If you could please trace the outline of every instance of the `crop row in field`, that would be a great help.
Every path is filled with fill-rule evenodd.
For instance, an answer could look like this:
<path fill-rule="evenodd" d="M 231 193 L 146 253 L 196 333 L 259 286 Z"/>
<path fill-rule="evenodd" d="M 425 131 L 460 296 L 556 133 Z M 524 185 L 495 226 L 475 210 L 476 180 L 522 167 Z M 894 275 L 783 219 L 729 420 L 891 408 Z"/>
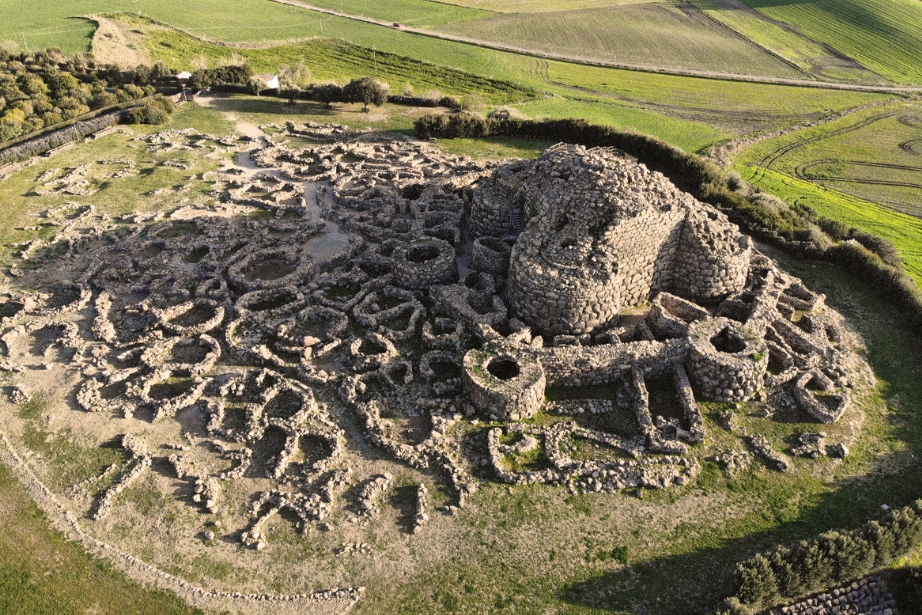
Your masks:
<path fill-rule="evenodd" d="M 857 60 L 867 68 L 896 82 L 907 83 L 922 83 L 922 65 L 918 62 L 922 53 L 922 4 L 917 0 L 816 0 L 809 2 L 790 2 L 786 0 L 743 0 L 749 5 L 772 19 L 785 22 L 813 40 L 820 41 Z"/>
<path fill-rule="evenodd" d="M 891 210 L 876 203 L 834 190 L 826 189 L 812 182 L 798 179 L 783 173 L 737 163 L 736 167 L 749 182 L 765 191 L 783 198 L 792 203 L 799 203 L 810 206 L 823 216 L 842 221 L 861 230 L 872 233 L 892 241 L 902 255 L 905 269 L 922 285 L 922 219 Z"/>
<path fill-rule="evenodd" d="M 813 182 L 916 216 L 922 216 L 922 111 L 919 103 L 903 103 L 864 111 L 818 127 L 793 133 L 777 139 L 768 140 L 746 150 L 738 159 L 742 163 L 773 170 Z"/>
<path fill-rule="evenodd" d="M 693 0 L 694 5 L 711 17 L 721 22 L 760 46 L 786 59 L 819 79 L 835 81 L 839 80 L 875 83 L 885 81 L 883 77 L 869 70 L 853 59 L 835 50 L 808 37 L 785 24 L 774 21 L 738 0 Z"/>
<path fill-rule="evenodd" d="M 805 77 L 801 71 L 739 35 L 729 28 L 703 14 L 692 5 L 658 2 L 591 9 L 527 14 L 503 14 L 441 26 L 440 30 L 464 36 L 537 50 L 586 58 L 617 61 L 655 66 L 798 78 Z"/>
<path fill-rule="evenodd" d="M 362 16 L 385 21 L 390 21 L 421 28 L 433 27 L 455 22 L 460 22 L 489 16 L 493 12 L 487 7 L 482 7 L 487 10 L 472 9 L 450 3 L 438 2 L 430 0 L 391 0 L 379 3 L 370 3 L 365 0 L 311 0 L 309 4 L 319 7 L 337 11 L 348 14 Z"/>

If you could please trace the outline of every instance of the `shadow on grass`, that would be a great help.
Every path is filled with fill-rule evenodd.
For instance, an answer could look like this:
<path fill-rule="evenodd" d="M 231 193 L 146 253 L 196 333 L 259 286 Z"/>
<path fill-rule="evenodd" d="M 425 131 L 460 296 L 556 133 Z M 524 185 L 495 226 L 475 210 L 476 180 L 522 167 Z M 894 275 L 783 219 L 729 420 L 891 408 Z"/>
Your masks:
<path fill-rule="evenodd" d="M 733 592 L 733 573 L 736 563 L 779 544 L 788 544 L 833 529 L 851 529 L 880 516 L 882 503 L 896 508 L 922 497 L 922 473 L 918 472 L 917 455 L 922 455 L 922 417 L 917 409 L 922 408 L 922 341 L 909 333 L 908 323 L 890 303 L 870 286 L 829 265 L 796 260 L 772 253 L 785 269 L 801 277 L 811 289 L 828 294 L 828 303 L 843 314 L 864 338 L 868 348 L 868 358 L 880 382 L 880 389 L 888 402 L 889 410 L 882 420 L 891 429 L 889 439 L 902 449 L 867 460 L 869 474 L 831 486 L 833 491 L 815 496 L 795 519 L 779 518 L 783 510 L 778 506 L 798 494 L 764 492 L 766 520 L 777 523 L 772 529 L 722 541 L 719 546 L 661 558 L 569 584 L 559 595 L 559 599 L 574 606 L 610 612 L 671 614 L 704 613 L 711 611 L 719 601 Z M 868 444 L 873 438 L 867 435 L 861 442 Z"/>

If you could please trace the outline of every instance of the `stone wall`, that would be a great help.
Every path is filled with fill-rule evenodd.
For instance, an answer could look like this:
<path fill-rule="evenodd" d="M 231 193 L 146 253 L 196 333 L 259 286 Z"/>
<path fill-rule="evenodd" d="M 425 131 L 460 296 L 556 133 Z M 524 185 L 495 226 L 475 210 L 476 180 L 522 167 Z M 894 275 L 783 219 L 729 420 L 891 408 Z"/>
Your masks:
<path fill-rule="evenodd" d="M 560 346 L 538 349 L 537 355 L 545 371 L 549 386 L 560 387 L 608 384 L 630 372 L 633 367 L 638 367 L 645 376 L 660 375 L 667 373 L 683 362 L 688 352 L 688 342 L 682 338 L 663 342 L 649 341 L 620 344 L 610 344 L 587 347 L 575 346 Z"/>

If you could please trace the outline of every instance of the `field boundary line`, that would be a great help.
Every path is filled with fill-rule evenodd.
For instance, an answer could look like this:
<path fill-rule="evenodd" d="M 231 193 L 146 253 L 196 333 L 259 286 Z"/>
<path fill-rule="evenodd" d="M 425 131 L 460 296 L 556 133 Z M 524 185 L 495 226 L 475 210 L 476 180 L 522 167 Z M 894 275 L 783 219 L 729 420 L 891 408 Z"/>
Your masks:
<path fill-rule="evenodd" d="M 358 21 L 397 31 L 453 42 L 472 45 L 484 48 L 564 62 L 593 66 L 659 74 L 727 81 L 732 81 L 761 84 L 863 92 L 892 93 L 922 93 L 922 86 L 906 86 L 866 85 L 835 82 L 770 77 L 674 68 L 597 60 L 575 56 L 540 51 L 407 26 L 395 27 L 393 23 L 319 7 L 297 0 L 266 0 L 272 2 L 297 7 L 347 19 Z"/>

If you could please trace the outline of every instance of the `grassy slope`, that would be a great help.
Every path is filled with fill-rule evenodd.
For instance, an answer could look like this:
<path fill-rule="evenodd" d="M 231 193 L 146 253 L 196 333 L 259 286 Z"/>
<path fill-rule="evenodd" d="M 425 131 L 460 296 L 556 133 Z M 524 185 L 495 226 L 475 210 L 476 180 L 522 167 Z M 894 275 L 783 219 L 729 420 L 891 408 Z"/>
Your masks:
<path fill-rule="evenodd" d="M 845 59 L 833 55 L 828 48 L 802 34 L 773 21 L 755 11 L 738 10 L 733 0 L 693 0 L 694 4 L 708 15 L 736 31 L 750 40 L 792 62 L 801 68 L 824 80 L 851 80 L 875 82 L 884 81 L 881 77 L 872 72 Z"/>
<path fill-rule="evenodd" d="M 441 30 L 475 38 L 547 51 L 591 58 L 659 66 L 785 77 L 804 78 L 803 73 L 689 6 L 666 3 L 650 3 L 592 9 L 526 14 L 504 14 L 442 26 Z"/>
<path fill-rule="evenodd" d="M 168 593 L 144 588 L 132 582 L 109 565 L 83 552 L 81 548 L 50 528 L 44 515 L 31 500 L 10 470 L 0 464 L 0 492 L 3 496 L 0 506 L 0 516 L 4 523 L 4 530 L 0 535 L 0 609 L 4 615 L 65 615 L 83 613 L 103 615 L 122 615 L 128 613 L 167 615 L 192 615 L 201 612 L 188 606 L 177 597 Z"/>
<path fill-rule="evenodd" d="M 902 103 L 867 110 L 822 126 L 793 133 L 759 143 L 738 155 L 737 167 L 752 182 L 773 194 L 808 204 L 825 216 L 842 220 L 856 227 L 890 239 L 901 251 L 908 271 L 922 284 L 922 220 L 918 217 L 921 213 L 922 188 L 837 181 L 836 177 L 890 181 L 922 185 L 922 157 L 911 146 L 919 137 L 919 126 L 908 120 L 919 117 L 922 107 L 919 103 Z M 909 168 L 867 167 L 853 162 L 900 165 Z M 798 174 L 816 179 L 811 182 L 796 178 Z M 829 161 L 819 165 L 815 161 Z M 906 149 L 899 147 L 909 143 Z"/>
<path fill-rule="evenodd" d="M 740 165 L 736 167 L 747 180 L 766 191 L 792 202 L 801 202 L 810 206 L 824 216 L 843 221 L 855 227 L 888 239 L 895 244 L 903 258 L 905 268 L 922 286 L 922 222 L 919 218 L 892 211 L 877 204 L 836 191 L 824 189 L 811 182 L 799 180 L 786 174 Z"/>
<path fill-rule="evenodd" d="M 861 62 L 866 67 L 897 82 L 908 83 L 922 83 L 922 64 L 917 60 L 922 54 L 922 4 L 916 0 L 818 0 L 811 2 L 790 2 L 786 0 L 744 0 L 747 4 L 774 19 L 786 22 L 814 40 L 826 43 Z"/>
<path fill-rule="evenodd" d="M 391 21 L 422 28 L 434 27 L 449 23 L 465 21 L 489 16 L 493 11 L 467 8 L 448 3 L 436 2 L 429 0 L 389 0 L 388 2 L 370 3 L 365 0 L 312 0 L 309 4 L 354 15 L 363 16 L 386 21 Z"/>

